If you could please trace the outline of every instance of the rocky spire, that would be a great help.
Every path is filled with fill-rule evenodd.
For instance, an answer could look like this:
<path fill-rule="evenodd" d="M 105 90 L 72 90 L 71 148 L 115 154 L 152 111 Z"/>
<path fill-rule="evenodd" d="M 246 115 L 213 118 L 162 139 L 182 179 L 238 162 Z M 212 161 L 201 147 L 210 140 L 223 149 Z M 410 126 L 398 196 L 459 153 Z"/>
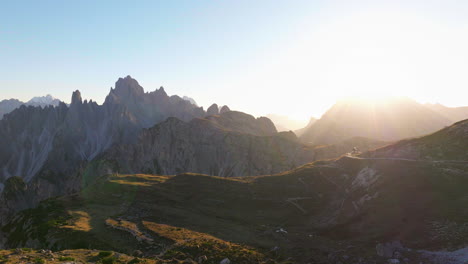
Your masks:
<path fill-rule="evenodd" d="M 82 99 L 81 94 L 79 90 L 77 90 L 73 92 L 71 101 L 71 105 L 78 104 L 82 104 Z"/>

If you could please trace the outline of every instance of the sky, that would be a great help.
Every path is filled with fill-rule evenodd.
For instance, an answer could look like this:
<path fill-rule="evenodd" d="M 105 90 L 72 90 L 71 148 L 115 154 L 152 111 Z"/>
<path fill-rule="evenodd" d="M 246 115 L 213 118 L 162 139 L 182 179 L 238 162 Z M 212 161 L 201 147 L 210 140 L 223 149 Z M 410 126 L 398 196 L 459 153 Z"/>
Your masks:
<path fill-rule="evenodd" d="M 213 103 L 258 116 L 274 113 L 305 121 L 312 116 L 319 117 L 340 98 L 351 96 L 365 97 L 408 96 L 422 103 L 440 103 L 450 106 L 468 105 L 468 1 L 410 1 L 355 1 L 267 0 L 198 1 L 188 0 L 156 1 L 20 1 L 2 1 L 0 13 L 0 100 L 14 98 L 26 101 L 35 96 L 50 94 L 66 102 L 70 102 L 72 91 L 80 90 L 83 98 L 102 102 L 119 77 L 132 76 L 149 92 L 163 86 L 168 94 L 193 97 L 205 110 Z"/>

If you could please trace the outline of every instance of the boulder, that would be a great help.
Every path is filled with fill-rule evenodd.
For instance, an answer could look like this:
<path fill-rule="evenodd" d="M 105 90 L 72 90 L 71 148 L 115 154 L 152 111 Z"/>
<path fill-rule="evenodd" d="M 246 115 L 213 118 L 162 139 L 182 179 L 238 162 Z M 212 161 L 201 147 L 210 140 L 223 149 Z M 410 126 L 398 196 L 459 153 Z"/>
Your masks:
<path fill-rule="evenodd" d="M 223 259 L 220 263 L 221 264 L 229 264 L 232 262 L 227 258 Z"/>
<path fill-rule="evenodd" d="M 377 255 L 382 256 L 380 257 L 393 258 L 396 251 L 404 251 L 404 247 L 402 246 L 401 242 L 397 241 L 393 241 L 393 242 L 384 243 L 380 243 L 376 245 L 376 251 Z"/>

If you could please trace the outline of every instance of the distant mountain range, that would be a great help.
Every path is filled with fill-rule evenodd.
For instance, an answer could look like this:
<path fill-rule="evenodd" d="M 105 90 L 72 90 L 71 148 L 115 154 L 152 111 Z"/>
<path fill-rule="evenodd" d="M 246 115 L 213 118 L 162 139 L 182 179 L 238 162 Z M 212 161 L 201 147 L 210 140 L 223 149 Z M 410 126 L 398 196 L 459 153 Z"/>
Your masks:
<path fill-rule="evenodd" d="M 36 106 L 45 107 L 50 105 L 53 106 L 57 106 L 59 105 L 61 101 L 55 98 L 50 95 L 46 95 L 46 96 L 39 97 L 35 97 L 25 103 L 15 99 L 4 100 L 0 101 L 0 120 L 4 115 L 9 113 L 18 108 L 22 105 L 31 106 Z"/>
<path fill-rule="evenodd" d="M 401 139 L 420 136 L 434 132 L 457 121 L 468 118 L 468 107 L 463 107 L 451 108 L 440 105 L 424 105 L 408 98 L 389 98 L 391 99 L 380 101 L 373 101 L 354 99 L 347 99 L 339 101 L 318 120 L 310 126 L 302 131 L 300 137 L 301 141 L 317 145 L 326 144 L 331 144 L 354 137 L 363 137 L 386 141 L 393 141 Z"/>

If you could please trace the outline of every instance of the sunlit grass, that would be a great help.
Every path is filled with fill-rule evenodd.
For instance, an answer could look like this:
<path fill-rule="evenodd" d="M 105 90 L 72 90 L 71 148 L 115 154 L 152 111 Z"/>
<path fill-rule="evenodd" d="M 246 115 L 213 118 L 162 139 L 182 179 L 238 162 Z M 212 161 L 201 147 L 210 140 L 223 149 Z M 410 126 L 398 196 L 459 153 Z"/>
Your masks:
<path fill-rule="evenodd" d="M 61 228 L 73 229 L 74 230 L 79 231 L 83 231 L 87 232 L 91 230 L 92 229 L 90 225 L 90 216 L 87 212 L 83 211 L 68 211 L 68 213 L 72 218 L 71 223 L 68 225 L 61 226 Z"/>

